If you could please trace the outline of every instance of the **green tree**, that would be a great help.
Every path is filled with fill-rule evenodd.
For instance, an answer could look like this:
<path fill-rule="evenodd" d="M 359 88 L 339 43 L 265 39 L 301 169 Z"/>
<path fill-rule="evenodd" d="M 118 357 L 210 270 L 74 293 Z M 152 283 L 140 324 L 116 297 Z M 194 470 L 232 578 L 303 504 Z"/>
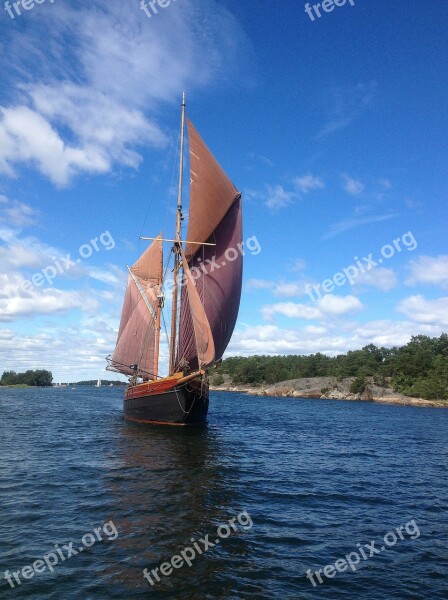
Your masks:
<path fill-rule="evenodd" d="M 354 377 L 357 381 L 355 388 L 360 390 L 367 377 L 373 377 L 378 384 L 385 385 L 392 379 L 391 385 L 396 390 L 408 395 L 416 395 L 418 390 L 420 396 L 430 398 L 441 398 L 446 396 L 446 362 L 441 361 L 448 358 L 448 334 L 442 334 L 438 339 L 422 335 L 412 337 L 410 342 L 402 347 L 385 348 L 370 344 L 358 349 L 332 358 L 320 353 L 309 355 L 231 357 L 224 360 L 219 371 L 229 375 L 232 382 L 244 384 L 271 384 L 290 379 L 323 376 L 331 376 L 340 380 L 346 377 Z"/>
<path fill-rule="evenodd" d="M 366 381 L 364 376 L 359 376 L 355 378 L 350 387 L 350 393 L 357 394 L 362 394 L 366 389 Z"/>
<path fill-rule="evenodd" d="M 47 386 L 51 386 L 53 377 L 51 372 L 44 370 L 28 370 L 24 373 L 17 373 L 14 371 L 8 371 L 4 372 L 0 380 L 0 385 L 4 386 L 11 385 L 18 385 L 22 384 L 32 386 L 37 386 L 42 387 Z"/>
<path fill-rule="evenodd" d="M 5 371 L 2 375 L 1 379 L 0 380 L 0 385 L 4 386 L 11 385 L 15 385 L 17 382 L 17 373 L 14 371 Z"/>

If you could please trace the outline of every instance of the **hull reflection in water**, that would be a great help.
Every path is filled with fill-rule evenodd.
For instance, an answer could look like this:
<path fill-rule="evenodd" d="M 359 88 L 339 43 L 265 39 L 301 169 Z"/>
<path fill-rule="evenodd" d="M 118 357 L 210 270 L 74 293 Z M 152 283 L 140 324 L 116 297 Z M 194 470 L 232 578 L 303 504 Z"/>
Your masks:
<path fill-rule="evenodd" d="M 234 580 L 226 577 L 233 556 L 238 556 L 238 562 L 250 572 L 253 567 L 249 549 L 250 537 L 244 532 L 235 533 L 195 561 L 191 568 L 185 565 L 167 577 L 163 576 L 152 588 L 143 576 L 143 569 L 154 569 L 187 546 L 209 534 L 210 540 L 215 540 L 217 527 L 240 513 L 245 504 L 236 486 L 229 484 L 235 476 L 233 453 L 223 442 L 221 430 L 206 424 L 201 427 L 153 427 L 149 436 L 147 430 L 130 422 L 124 425 L 117 423 L 115 454 L 121 458 L 121 467 L 110 474 L 111 514 L 119 514 L 118 527 L 120 536 L 113 542 L 120 556 L 126 557 L 125 564 L 110 564 L 106 574 L 112 580 L 119 579 L 124 598 L 166 597 L 182 600 L 213 597 L 234 598 Z M 268 599 L 261 586 L 256 586 L 257 598 Z M 215 578 L 220 580 L 218 597 Z"/>

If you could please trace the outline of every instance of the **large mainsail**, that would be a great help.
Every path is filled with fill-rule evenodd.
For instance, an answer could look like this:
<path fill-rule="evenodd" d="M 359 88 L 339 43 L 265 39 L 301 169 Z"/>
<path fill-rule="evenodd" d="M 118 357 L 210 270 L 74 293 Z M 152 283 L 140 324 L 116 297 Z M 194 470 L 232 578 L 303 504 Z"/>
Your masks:
<path fill-rule="evenodd" d="M 134 375 L 133 365 L 137 365 L 140 372 L 147 374 L 153 374 L 157 369 L 156 361 L 158 352 L 157 325 L 157 315 L 162 277 L 163 260 L 162 251 L 162 239 L 160 235 L 149 247 L 129 270 L 128 283 L 125 296 L 116 347 L 110 362 L 113 369 L 126 375 Z"/>
<path fill-rule="evenodd" d="M 182 287 L 179 339 L 177 355 L 177 365 L 183 360 L 187 361 L 191 369 L 207 366 L 221 358 L 230 340 L 237 318 L 241 292 L 242 276 L 242 222 L 241 195 L 220 166 L 190 121 L 188 122 L 190 153 L 190 203 L 188 228 L 186 239 L 197 243 L 187 244 L 185 253 L 188 264 L 186 284 Z M 209 326 L 212 339 L 204 343 L 208 351 L 205 355 L 197 343 L 197 311 L 192 301 L 191 276 L 194 280 L 194 284 Z M 215 245 L 199 245 L 206 243 Z"/>
<path fill-rule="evenodd" d="M 190 158 L 190 201 L 187 240 L 202 243 L 206 242 L 213 234 L 231 206 L 241 195 L 214 157 L 189 119 L 187 118 Z M 185 254 L 189 260 L 200 247 L 198 244 L 187 244 Z"/>

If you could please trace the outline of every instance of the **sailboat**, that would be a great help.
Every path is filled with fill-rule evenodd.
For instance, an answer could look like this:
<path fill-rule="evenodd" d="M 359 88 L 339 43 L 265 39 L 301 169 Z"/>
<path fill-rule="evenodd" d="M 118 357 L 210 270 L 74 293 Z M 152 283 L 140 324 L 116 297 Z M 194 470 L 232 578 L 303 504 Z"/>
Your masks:
<path fill-rule="evenodd" d="M 101 379 L 98 379 L 96 385 L 97 388 L 101 387 L 102 383 L 101 384 Z"/>
<path fill-rule="evenodd" d="M 242 244 L 242 211 L 241 194 L 218 163 L 190 120 L 186 118 L 185 92 L 182 97 L 178 194 L 174 237 L 164 238 L 162 232 L 156 237 L 141 237 L 152 242 L 129 270 L 129 274 L 115 351 L 108 358 L 108 369 L 129 376 L 129 381 L 124 400 L 124 415 L 127 420 L 143 423 L 181 425 L 206 422 L 209 403 L 208 372 L 219 364 L 234 330 L 240 303 L 243 259 Z M 162 322 L 164 318 L 165 293 L 169 280 L 172 288 L 170 332 L 168 336 L 169 358 L 168 373 L 164 376 L 159 375 L 159 363 Z M 190 179 L 188 225 L 184 227 L 183 185 L 185 128 L 188 134 Z M 172 271 L 163 268 L 163 242 L 170 242 L 170 259 L 167 264 L 173 263 Z"/>

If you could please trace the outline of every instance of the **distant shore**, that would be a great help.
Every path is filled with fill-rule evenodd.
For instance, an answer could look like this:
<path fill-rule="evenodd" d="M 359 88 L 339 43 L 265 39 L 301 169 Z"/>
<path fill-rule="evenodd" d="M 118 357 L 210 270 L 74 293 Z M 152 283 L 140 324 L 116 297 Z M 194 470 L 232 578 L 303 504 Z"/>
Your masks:
<path fill-rule="evenodd" d="M 26 384 L 12 384 L 10 385 L 1 385 L 0 388 L 27 388 L 34 387 Z"/>
<path fill-rule="evenodd" d="M 264 396 L 344 400 L 357 400 L 387 404 L 428 407 L 448 408 L 448 400 L 430 400 L 405 396 L 387 387 L 382 387 L 371 382 L 367 386 L 365 391 L 361 394 L 354 394 L 349 391 L 353 378 L 349 378 L 339 381 L 332 377 L 317 377 L 315 378 L 307 378 L 285 381 L 270 385 L 240 385 L 227 382 L 218 386 L 211 385 L 210 389 L 214 391 L 243 392 L 251 395 Z"/>

